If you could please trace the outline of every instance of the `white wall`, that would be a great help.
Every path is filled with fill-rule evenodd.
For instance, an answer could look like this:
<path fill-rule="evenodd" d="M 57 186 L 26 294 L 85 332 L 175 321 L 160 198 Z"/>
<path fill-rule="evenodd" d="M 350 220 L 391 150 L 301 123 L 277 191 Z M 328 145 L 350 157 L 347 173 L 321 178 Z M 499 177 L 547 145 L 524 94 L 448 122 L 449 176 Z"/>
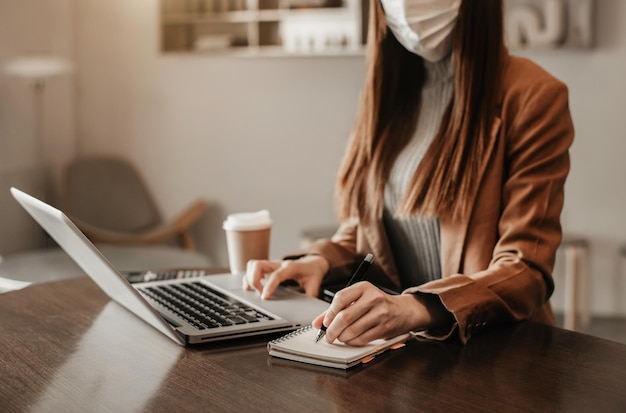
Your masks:
<path fill-rule="evenodd" d="M 0 255 L 42 245 L 43 233 L 27 214 L 26 215 L 10 196 L 8 190 L 9 186 L 16 186 L 40 196 L 42 191 L 41 168 L 38 157 L 37 137 L 37 104 L 33 84 L 27 80 L 10 77 L 3 70 L 6 64 L 19 57 L 44 54 L 71 59 L 73 51 L 72 16 L 72 0 L 0 0 Z M 47 162 L 51 165 L 57 165 L 67 160 L 72 153 L 75 126 L 73 113 L 74 103 L 73 78 L 65 76 L 46 81 L 42 97 L 44 113 L 41 117 Z"/>
<path fill-rule="evenodd" d="M 265 208 L 270 210 L 275 223 L 271 249 L 272 256 L 278 257 L 298 247 L 300 230 L 305 226 L 334 223 L 332 192 L 336 171 L 355 112 L 358 92 L 364 76 L 363 57 L 313 58 L 241 58 L 159 54 L 158 2 L 96 1 L 78 2 L 78 61 L 80 66 L 78 103 L 79 133 L 85 153 L 102 152 L 118 153 L 130 156 L 145 173 L 167 215 L 174 214 L 194 198 L 200 196 L 216 204 L 215 214 L 209 224 L 214 240 L 205 240 L 203 246 L 217 263 L 226 264 L 224 237 L 220 225 L 227 213 Z"/>
<path fill-rule="evenodd" d="M 357 97 L 364 75 L 364 57 L 306 58 L 238 58 L 183 55 L 165 56 L 158 53 L 158 1 L 78 0 L 74 2 L 76 20 L 77 102 L 77 132 L 84 153 L 119 153 L 131 157 L 144 172 L 166 214 L 170 217 L 198 195 L 214 203 L 214 215 L 204 223 L 215 234 L 212 240 L 202 239 L 202 248 L 219 263 L 227 263 L 220 223 L 228 212 L 269 208 L 276 222 L 271 251 L 274 258 L 297 248 L 301 227 L 333 223 L 332 194 L 335 173 L 356 108 Z M 572 151 L 572 171 L 568 181 L 563 223 L 566 233 L 587 236 L 592 243 L 593 311 L 600 314 L 625 313 L 626 270 L 619 266 L 618 245 L 626 241 L 626 220 L 621 216 L 626 209 L 626 163 L 622 161 L 626 146 L 623 136 L 626 126 L 626 92 L 623 77 L 626 72 L 626 3 L 619 0 L 596 0 L 596 48 L 588 51 L 558 51 L 527 54 L 569 85 L 571 107 L 577 134 Z M 555 305 L 561 307 L 563 280 L 559 261 Z"/>

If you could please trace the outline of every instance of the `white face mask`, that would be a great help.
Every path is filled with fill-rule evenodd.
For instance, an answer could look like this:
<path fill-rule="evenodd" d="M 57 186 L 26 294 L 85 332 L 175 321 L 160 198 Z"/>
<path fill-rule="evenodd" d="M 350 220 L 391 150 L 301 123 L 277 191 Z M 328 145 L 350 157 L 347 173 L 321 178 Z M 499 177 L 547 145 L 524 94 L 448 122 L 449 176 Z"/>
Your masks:
<path fill-rule="evenodd" d="M 405 48 L 429 61 L 434 62 L 441 60 L 450 52 L 452 43 L 452 32 L 456 23 L 461 0 L 380 0 L 386 16 L 387 25 L 397 39 Z"/>

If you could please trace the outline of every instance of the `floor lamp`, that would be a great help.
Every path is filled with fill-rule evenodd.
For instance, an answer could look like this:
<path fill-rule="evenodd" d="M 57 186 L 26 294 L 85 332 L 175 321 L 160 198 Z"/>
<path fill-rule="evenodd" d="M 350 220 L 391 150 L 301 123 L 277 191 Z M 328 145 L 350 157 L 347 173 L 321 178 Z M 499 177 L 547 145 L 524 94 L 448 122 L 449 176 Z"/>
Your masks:
<path fill-rule="evenodd" d="M 37 151 L 36 158 L 41 169 L 41 174 L 40 181 L 44 200 L 48 197 L 48 182 L 47 173 L 48 161 L 46 153 L 45 118 L 45 105 L 44 94 L 46 81 L 55 77 L 70 73 L 73 69 L 71 63 L 64 59 L 52 56 L 40 55 L 42 56 L 28 56 L 18 57 L 8 62 L 4 67 L 4 72 L 8 75 L 24 79 L 31 82 L 32 87 L 35 98 L 35 105 L 36 147 Z"/>

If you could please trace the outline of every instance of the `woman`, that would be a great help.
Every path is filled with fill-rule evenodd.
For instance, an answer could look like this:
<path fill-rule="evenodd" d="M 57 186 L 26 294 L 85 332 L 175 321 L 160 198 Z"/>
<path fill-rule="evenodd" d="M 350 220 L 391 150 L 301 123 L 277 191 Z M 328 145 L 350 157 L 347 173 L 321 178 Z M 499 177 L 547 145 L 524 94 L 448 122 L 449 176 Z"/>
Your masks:
<path fill-rule="evenodd" d="M 309 295 L 317 295 L 322 281 L 345 280 L 367 252 L 376 257 L 367 279 L 337 293 L 328 310 L 313 321 L 315 328 L 327 327 L 325 339 L 356 345 L 410 331 L 441 340 L 455 335 L 464 343 L 486 326 L 526 319 L 554 323 L 548 300 L 554 288 L 552 273 L 556 251 L 561 239 L 560 215 L 563 204 L 563 186 L 569 170 L 568 149 L 574 139 L 566 86 L 529 60 L 510 56 L 503 44 L 502 0 L 371 0 L 367 70 L 359 111 L 337 179 L 336 198 L 341 225 L 331 240 L 320 240 L 307 250 L 281 261 L 250 261 L 243 287 L 256 289 L 267 299 L 282 281 L 295 279 Z M 402 294 L 390 296 L 372 283 L 402 290 Z"/>

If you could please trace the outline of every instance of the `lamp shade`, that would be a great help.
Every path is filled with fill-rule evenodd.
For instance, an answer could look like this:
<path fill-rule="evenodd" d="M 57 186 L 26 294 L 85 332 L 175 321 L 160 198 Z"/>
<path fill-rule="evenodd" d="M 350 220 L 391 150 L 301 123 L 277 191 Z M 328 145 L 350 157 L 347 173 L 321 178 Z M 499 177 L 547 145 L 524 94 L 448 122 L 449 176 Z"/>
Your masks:
<path fill-rule="evenodd" d="M 20 77 L 28 79 L 45 79 L 65 74 L 73 71 L 73 67 L 71 63 L 64 59 L 52 56 L 40 55 L 42 56 L 27 56 L 15 58 L 7 63 L 4 67 L 4 72 L 11 76 Z"/>

